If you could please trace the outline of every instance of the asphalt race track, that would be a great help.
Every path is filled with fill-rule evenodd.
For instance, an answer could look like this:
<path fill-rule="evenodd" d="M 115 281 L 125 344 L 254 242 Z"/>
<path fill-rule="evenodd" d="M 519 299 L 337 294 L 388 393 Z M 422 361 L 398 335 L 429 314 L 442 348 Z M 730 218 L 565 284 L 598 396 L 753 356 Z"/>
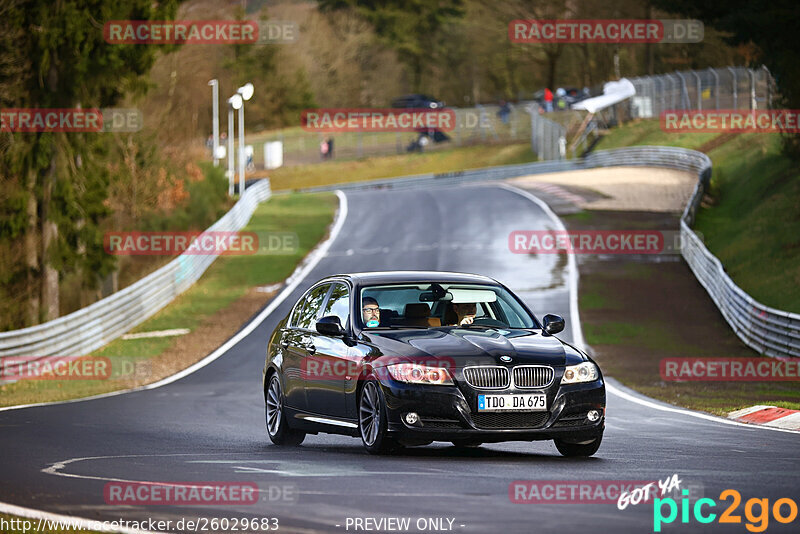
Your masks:
<path fill-rule="evenodd" d="M 800 435 L 732 424 L 662 409 L 630 392 L 621 397 L 613 387 L 609 393 L 607 429 L 598 455 L 588 459 L 562 459 L 551 442 L 492 444 L 464 452 L 444 443 L 409 449 L 393 457 L 368 456 L 358 439 L 328 435 L 308 436 L 302 447 L 282 450 L 270 444 L 265 429 L 261 377 L 267 336 L 302 292 L 317 279 L 333 273 L 378 270 L 417 269 L 464 271 L 496 277 L 524 298 L 538 316 L 551 312 L 566 316 L 565 339 L 571 340 L 569 265 L 562 255 L 529 256 L 509 253 L 508 236 L 511 231 L 554 228 L 552 219 L 531 199 L 505 188 L 493 185 L 420 190 L 347 193 L 348 214 L 328 252 L 285 300 L 257 328 L 215 361 L 182 379 L 159 388 L 87 401 L 0 412 L 0 502 L 91 519 L 166 519 L 226 517 L 278 517 L 281 532 L 356 532 L 347 518 L 410 517 L 413 533 L 419 519 L 445 518 L 439 531 L 479 533 L 506 532 L 653 532 L 653 505 L 644 503 L 619 511 L 615 504 L 516 504 L 509 499 L 509 485 L 516 480 L 663 480 L 676 472 L 693 494 L 719 501 L 720 492 L 731 487 L 741 492 L 743 502 L 750 498 L 798 498 Z M 248 481 L 258 484 L 262 500 L 250 506 L 108 506 L 104 500 L 104 485 L 110 481 Z M 743 504 L 735 511 L 742 523 L 701 525 L 689 514 L 689 523 L 664 525 L 662 532 L 747 532 Z M 785 526 L 770 518 L 768 532 L 797 531 L 797 520 Z M 728 503 L 720 503 L 714 511 L 719 515 Z"/>

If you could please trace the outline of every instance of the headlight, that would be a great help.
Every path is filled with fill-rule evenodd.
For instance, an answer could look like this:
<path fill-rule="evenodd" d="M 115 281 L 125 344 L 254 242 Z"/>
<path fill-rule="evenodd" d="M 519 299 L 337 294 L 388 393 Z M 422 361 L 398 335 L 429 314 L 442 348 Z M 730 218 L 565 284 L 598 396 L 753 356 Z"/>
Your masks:
<path fill-rule="evenodd" d="M 387 366 L 390 376 L 397 381 L 418 384 L 443 385 L 454 385 L 449 372 L 443 368 L 418 364 L 402 363 Z"/>
<path fill-rule="evenodd" d="M 561 381 L 561 384 L 565 384 L 586 382 L 590 382 L 595 380 L 600 376 L 596 365 L 590 362 L 584 362 L 577 365 L 567 367 Z"/>

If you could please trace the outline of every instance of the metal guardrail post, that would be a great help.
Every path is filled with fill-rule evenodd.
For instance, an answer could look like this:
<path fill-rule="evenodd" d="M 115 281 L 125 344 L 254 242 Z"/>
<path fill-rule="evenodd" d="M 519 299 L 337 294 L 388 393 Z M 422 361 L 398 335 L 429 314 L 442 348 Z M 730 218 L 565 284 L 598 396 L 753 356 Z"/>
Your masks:
<path fill-rule="evenodd" d="M 690 101 L 688 95 L 688 91 L 685 78 L 681 72 L 677 71 L 676 70 L 676 74 L 681 81 L 682 88 L 681 95 L 681 103 L 682 109 L 686 110 L 690 110 Z"/>
<path fill-rule="evenodd" d="M 697 109 L 698 111 L 702 110 L 702 93 L 701 80 L 699 74 L 693 70 L 689 71 L 694 75 L 696 79 Z M 687 97 L 688 99 L 688 94 Z"/>
<path fill-rule="evenodd" d="M 762 65 L 762 69 L 764 70 L 766 78 L 765 80 L 766 90 L 766 96 L 768 109 L 772 109 L 772 97 L 771 78 L 772 80 L 771 74 L 768 68 L 764 65 Z"/>
<path fill-rule="evenodd" d="M 679 90 L 679 82 L 672 78 L 673 75 L 667 74 L 672 84 L 671 97 L 671 109 L 673 110 L 677 109 L 677 105 L 676 100 Z"/>
<path fill-rule="evenodd" d="M 747 69 L 747 72 L 750 78 L 750 109 L 753 110 L 757 109 L 756 95 L 755 88 L 755 72 L 751 69 Z"/>
<path fill-rule="evenodd" d="M 714 77 L 715 81 L 714 91 L 715 93 L 715 109 L 719 111 L 719 76 L 714 68 L 709 68 L 709 70 Z"/>
<path fill-rule="evenodd" d="M 733 109 L 738 109 L 738 81 L 735 68 L 731 67 L 727 67 L 732 76 L 732 89 L 733 105 Z"/>
<path fill-rule="evenodd" d="M 656 103 L 657 91 L 656 85 L 657 77 L 653 76 L 648 77 L 650 84 L 651 93 L 650 104 L 650 118 L 658 117 L 658 114 L 656 113 L 657 105 Z"/>

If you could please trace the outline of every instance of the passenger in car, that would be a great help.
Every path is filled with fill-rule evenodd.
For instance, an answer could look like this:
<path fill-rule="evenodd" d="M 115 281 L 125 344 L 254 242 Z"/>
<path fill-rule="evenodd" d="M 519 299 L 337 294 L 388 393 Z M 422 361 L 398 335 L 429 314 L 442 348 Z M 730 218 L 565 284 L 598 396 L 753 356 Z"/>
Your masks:
<path fill-rule="evenodd" d="M 364 323 L 367 327 L 376 327 L 380 325 L 380 308 L 377 300 L 371 297 L 366 297 L 362 299 L 362 315 Z"/>
<path fill-rule="evenodd" d="M 452 314 L 447 314 L 450 318 L 448 322 L 448 326 L 459 326 L 473 324 L 477 311 L 477 307 L 476 303 L 452 303 L 452 309 L 456 316 L 452 318 Z"/>

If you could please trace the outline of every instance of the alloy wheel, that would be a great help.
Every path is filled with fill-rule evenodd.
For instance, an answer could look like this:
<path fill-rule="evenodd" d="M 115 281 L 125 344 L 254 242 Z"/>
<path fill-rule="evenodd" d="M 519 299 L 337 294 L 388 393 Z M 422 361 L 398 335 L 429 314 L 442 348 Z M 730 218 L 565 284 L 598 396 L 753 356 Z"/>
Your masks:
<path fill-rule="evenodd" d="M 360 428 L 363 439 L 368 446 L 374 445 L 378 437 L 380 427 L 381 409 L 379 393 L 374 383 L 370 382 L 365 385 L 359 408 L 360 419 Z"/>
<path fill-rule="evenodd" d="M 275 436 L 279 430 L 282 416 L 282 405 L 280 383 L 277 376 L 273 376 L 270 381 L 267 395 L 266 408 L 266 414 L 268 431 L 271 436 Z"/>

